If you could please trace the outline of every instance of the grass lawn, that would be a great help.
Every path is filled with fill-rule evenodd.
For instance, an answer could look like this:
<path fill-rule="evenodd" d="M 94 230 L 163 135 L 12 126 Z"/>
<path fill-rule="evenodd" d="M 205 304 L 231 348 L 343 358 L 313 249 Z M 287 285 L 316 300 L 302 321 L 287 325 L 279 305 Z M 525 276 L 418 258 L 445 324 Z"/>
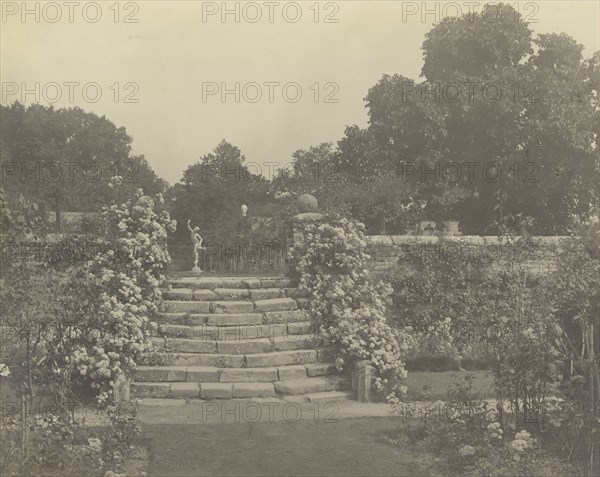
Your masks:
<path fill-rule="evenodd" d="M 428 476 L 416 455 L 388 444 L 382 436 L 399 426 L 397 420 L 386 418 L 350 418 L 331 423 L 308 421 L 288 422 L 197 424 L 144 425 L 145 436 L 152 441 L 149 475 L 156 476 L 297 476 L 307 475 L 322 476 Z"/>

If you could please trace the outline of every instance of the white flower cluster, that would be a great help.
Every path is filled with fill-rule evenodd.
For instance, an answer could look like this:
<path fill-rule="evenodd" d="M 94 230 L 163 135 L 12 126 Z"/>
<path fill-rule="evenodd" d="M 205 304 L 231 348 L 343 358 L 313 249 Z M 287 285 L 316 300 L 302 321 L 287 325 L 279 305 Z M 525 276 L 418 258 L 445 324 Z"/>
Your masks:
<path fill-rule="evenodd" d="M 472 456 L 476 454 L 476 449 L 470 445 L 466 445 L 459 449 L 459 454 L 463 457 L 467 457 Z"/>
<path fill-rule="evenodd" d="M 105 403 L 111 392 L 117 377 L 133 369 L 140 354 L 148 349 L 153 324 L 150 319 L 162 297 L 159 286 L 164 278 L 163 273 L 170 260 L 166 245 L 167 233 L 175 230 L 176 222 L 170 218 L 167 212 L 157 214 L 154 209 L 155 201 L 139 191 L 135 198 L 119 206 L 111 206 L 105 213 L 110 229 L 113 246 L 106 252 L 100 252 L 83 273 L 83 283 L 76 284 L 88 292 L 89 303 L 78 327 L 95 330 L 91 333 L 74 333 L 75 346 L 71 345 L 74 350 L 70 357 L 66 352 L 64 360 L 78 374 L 92 380 L 92 386 L 98 390 L 98 400 Z M 121 259 L 115 260 L 113 249 L 123 251 Z"/>
<path fill-rule="evenodd" d="M 375 285 L 370 279 L 366 266 L 369 257 L 365 251 L 364 225 L 341 218 L 320 225 L 308 224 L 305 230 L 304 239 L 294 244 L 291 254 L 292 261 L 296 263 L 300 278 L 300 288 L 308 291 L 312 297 L 310 310 L 311 320 L 326 341 L 330 343 L 337 352 L 336 362 L 341 370 L 346 367 L 355 359 L 366 359 L 370 361 L 375 370 L 373 386 L 381 391 L 386 385 L 391 385 L 397 393 L 406 392 L 406 387 L 401 385 L 407 376 L 401 357 L 404 351 L 398 336 L 386 322 L 385 311 L 391 289 L 383 284 Z"/>
<path fill-rule="evenodd" d="M 533 447 L 534 441 L 530 433 L 525 430 L 516 433 L 514 440 L 509 444 L 508 449 L 512 453 L 514 461 L 519 461 L 527 449 Z"/>
<path fill-rule="evenodd" d="M 503 429 L 501 428 L 501 424 L 497 421 L 490 423 L 487 427 L 488 434 L 488 438 L 492 441 L 501 441 L 503 437 Z"/>

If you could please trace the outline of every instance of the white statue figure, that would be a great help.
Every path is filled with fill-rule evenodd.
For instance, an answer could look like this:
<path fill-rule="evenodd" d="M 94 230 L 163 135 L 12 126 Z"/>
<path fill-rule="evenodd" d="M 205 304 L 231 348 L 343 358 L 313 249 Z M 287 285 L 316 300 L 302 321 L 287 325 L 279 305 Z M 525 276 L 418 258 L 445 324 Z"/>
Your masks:
<path fill-rule="evenodd" d="M 188 218 L 187 224 L 191 237 L 194 249 L 194 267 L 193 271 L 201 271 L 198 266 L 199 256 L 199 251 L 207 248 L 202 246 L 203 240 L 199 233 L 199 227 L 192 228 L 190 224 L 191 220 Z"/>
<path fill-rule="evenodd" d="M 241 206 L 242 217 L 246 217 L 248 209 L 248 206 L 244 204 L 244 205 Z"/>

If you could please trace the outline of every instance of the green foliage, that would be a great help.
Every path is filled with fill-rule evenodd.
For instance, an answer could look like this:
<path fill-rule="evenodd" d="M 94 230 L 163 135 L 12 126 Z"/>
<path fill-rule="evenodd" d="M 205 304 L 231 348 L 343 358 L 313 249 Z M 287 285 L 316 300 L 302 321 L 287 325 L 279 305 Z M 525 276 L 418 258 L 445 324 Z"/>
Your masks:
<path fill-rule="evenodd" d="M 157 177 L 144 157 L 131 155 L 131 139 L 123 128 L 118 128 L 104 117 L 100 117 L 77 108 L 59 109 L 37 105 L 32 105 L 26 108 L 17 102 L 9 106 L 0 106 L 0 112 L 2 136 L 0 157 L 3 174 L 3 186 L 12 202 L 22 193 L 26 198 L 38 204 L 45 211 L 55 211 L 58 215 L 62 211 L 100 211 L 103 205 L 109 205 L 112 194 L 107 182 L 114 176 L 121 176 L 125 179 L 130 196 L 139 188 L 152 195 L 163 192 L 166 183 Z"/>
<path fill-rule="evenodd" d="M 68 384 L 72 382 L 90 386 L 97 390 L 97 397 L 100 402 L 106 402 L 119 375 L 130 373 L 140 355 L 147 349 L 153 325 L 151 320 L 157 312 L 157 305 L 161 298 L 160 285 L 170 258 L 166 249 L 167 233 L 174 230 L 175 224 L 166 211 L 157 210 L 162 199 L 158 196 L 157 201 L 143 194 L 140 189 L 136 198 L 123 204 L 111 206 L 105 213 L 112 247 L 97 254 L 93 261 L 75 269 L 70 275 L 60 299 L 63 311 L 56 334 L 48 351 L 52 375 Z"/>
<path fill-rule="evenodd" d="M 385 75 L 369 91 L 365 98 L 370 124 L 365 130 L 354 126 L 347 129 L 334 155 L 334 163 L 342 173 L 341 182 L 351 184 L 353 191 L 365 191 L 339 197 L 354 217 L 366 222 L 367 213 L 378 218 L 368 229 L 377 232 L 403 233 L 421 218 L 440 221 L 458 219 L 463 232 L 467 234 L 499 233 L 492 225 L 494 206 L 505 197 L 505 213 L 528 215 L 536 219 L 532 232 L 541 235 L 559 235 L 569 231 L 572 214 L 583 216 L 598 199 L 594 181 L 599 171 L 596 136 L 598 131 L 598 53 L 584 61 L 581 46 L 565 33 L 535 36 L 511 5 L 490 6 L 487 13 L 444 19 L 428 32 L 423 46 L 424 62 L 422 73 L 425 79 L 419 83 L 400 74 Z M 496 182 L 493 172 L 484 177 L 482 168 L 492 162 L 502 169 L 502 175 Z M 412 170 L 435 170 L 436 163 L 442 172 L 424 177 Z M 461 164 L 462 175 L 457 178 L 453 169 L 444 170 L 448 163 Z M 492 93 L 486 94 L 486 86 L 501 93 L 497 101 Z M 476 164 L 473 177 L 469 176 L 467 163 Z M 454 101 L 453 90 L 458 86 L 461 97 Z M 376 187 L 387 180 L 396 187 Z M 497 15 L 498 21 L 488 21 Z"/>
<path fill-rule="evenodd" d="M 446 241 L 441 236 L 435 250 L 430 247 L 410 247 L 403 249 L 396 265 L 384 273 L 382 279 L 392 286 L 392 322 L 397 329 L 405 329 L 410 327 L 413 340 L 411 355 L 433 353 L 443 353 L 458 360 L 462 357 L 483 358 L 488 352 L 488 329 L 493 328 L 498 319 L 494 303 L 503 299 L 503 287 L 499 278 L 490 273 L 491 258 L 495 253 L 483 253 L 479 248 L 475 249 L 464 241 Z"/>
<path fill-rule="evenodd" d="M 238 148 L 223 140 L 212 153 L 202 156 L 199 161 L 187 168 L 181 181 L 170 189 L 167 196 L 170 212 L 180 225 L 175 236 L 178 243 L 188 242 L 189 233 L 185 225 L 190 218 L 193 225 L 200 226 L 200 235 L 207 241 L 221 243 L 233 241 L 239 235 L 240 208 L 243 203 L 249 207 L 249 215 L 255 215 L 255 209 L 266 202 L 267 182 L 265 178 L 253 172 L 253 169 L 246 166 L 245 157 Z"/>
<path fill-rule="evenodd" d="M 314 327 L 332 348 L 339 368 L 349 368 L 355 360 L 368 359 L 375 370 L 373 386 L 380 391 L 389 390 L 401 394 L 407 390 L 403 384 L 406 374 L 402 360 L 403 342 L 387 323 L 385 315 L 387 287 L 380 282 L 373 281 L 366 269 L 367 256 L 363 225 L 338 217 L 328 217 L 325 223 L 306 223 L 302 239 L 295 243 L 290 253 L 290 257 L 300 278 L 300 289 L 307 290 L 311 296 L 309 313 Z"/>
<path fill-rule="evenodd" d="M 598 357 L 600 338 L 600 265 L 598 219 L 595 213 L 590 220 L 579 225 L 579 237 L 573 237 L 559 253 L 556 271 L 543 282 L 544 297 L 549 306 L 550 322 L 554 332 L 550 342 L 562 366 L 564 382 L 562 400 L 556 408 L 557 414 L 550 422 L 554 432 L 559 434 L 568 450 L 583 459 L 586 475 L 593 475 L 600 464 L 600 410 L 598 398 L 600 390 L 600 377 Z"/>
<path fill-rule="evenodd" d="M 424 354 L 409 358 L 406 359 L 406 367 L 407 371 L 427 371 L 431 372 L 454 371 L 458 371 L 460 367 L 460 362 L 453 358 L 447 355 L 438 355 Z"/>

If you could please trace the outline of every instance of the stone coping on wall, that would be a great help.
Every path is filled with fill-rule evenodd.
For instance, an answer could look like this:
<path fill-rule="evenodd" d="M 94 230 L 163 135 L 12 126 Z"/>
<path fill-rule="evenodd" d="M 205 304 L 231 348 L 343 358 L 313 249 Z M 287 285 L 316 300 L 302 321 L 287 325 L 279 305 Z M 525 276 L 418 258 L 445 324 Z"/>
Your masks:
<path fill-rule="evenodd" d="M 370 235 L 366 237 L 368 245 L 373 246 L 386 246 L 390 247 L 397 246 L 401 246 L 405 244 L 426 244 L 453 243 L 470 245 L 491 246 L 505 245 L 509 243 L 509 239 L 505 237 L 491 236 L 473 236 L 469 235 L 461 236 L 441 236 L 432 235 L 428 236 L 406 235 Z M 532 236 L 533 241 L 547 246 L 560 245 L 561 242 L 572 238 L 568 236 Z M 512 240 L 519 239 L 515 236 Z"/>
<path fill-rule="evenodd" d="M 533 249 L 521 249 L 519 243 L 519 237 L 511 237 L 510 241 L 506 237 L 490 236 L 454 236 L 376 235 L 366 236 L 367 246 L 367 252 L 370 256 L 370 268 L 376 270 L 383 270 L 401 262 L 412 252 L 432 260 L 464 260 L 469 261 L 477 258 L 489 260 L 490 269 L 498 267 L 503 260 L 519 260 L 534 274 L 545 274 L 556 267 L 555 260 L 556 254 L 560 252 L 563 244 L 572 239 L 567 236 L 532 236 Z"/>

